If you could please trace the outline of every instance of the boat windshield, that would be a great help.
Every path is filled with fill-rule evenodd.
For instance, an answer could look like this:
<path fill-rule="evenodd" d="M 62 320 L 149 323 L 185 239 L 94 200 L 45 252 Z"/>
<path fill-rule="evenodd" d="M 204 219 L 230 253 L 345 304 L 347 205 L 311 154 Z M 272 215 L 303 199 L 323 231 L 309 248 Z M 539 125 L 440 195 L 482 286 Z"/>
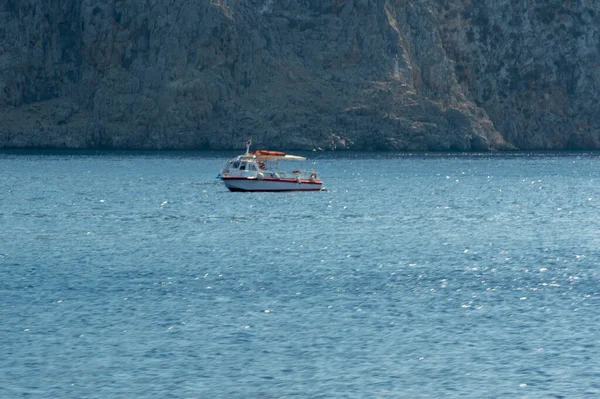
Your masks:
<path fill-rule="evenodd" d="M 243 171 L 255 171 L 257 170 L 257 166 L 254 162 L 248 161 L 234 161 L 227 164 L 226 170 L 233 169 Z"/>

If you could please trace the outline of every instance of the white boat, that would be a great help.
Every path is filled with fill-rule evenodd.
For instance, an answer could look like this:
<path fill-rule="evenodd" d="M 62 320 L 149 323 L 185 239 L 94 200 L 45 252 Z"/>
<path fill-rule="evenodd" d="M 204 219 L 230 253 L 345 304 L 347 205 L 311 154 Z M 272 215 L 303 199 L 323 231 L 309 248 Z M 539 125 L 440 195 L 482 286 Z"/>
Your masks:
<path fill-rule="evenodd" d="M 279 170 L 279 161 L 305 161 L 305 157 L 286 154 L 282 152 L 263 150 L 250 151 L 250 142 L 248 142 L 245 154 L 236 157 L 228 161 L 220 174 L 220 178 L 230 191 L 261 192 L 306 191 L 321 191 L 323 183 L 317 176 L 317 172 L 313 171 L 308 172 L 297 170 L 290 172 L 283 172 Z"/>

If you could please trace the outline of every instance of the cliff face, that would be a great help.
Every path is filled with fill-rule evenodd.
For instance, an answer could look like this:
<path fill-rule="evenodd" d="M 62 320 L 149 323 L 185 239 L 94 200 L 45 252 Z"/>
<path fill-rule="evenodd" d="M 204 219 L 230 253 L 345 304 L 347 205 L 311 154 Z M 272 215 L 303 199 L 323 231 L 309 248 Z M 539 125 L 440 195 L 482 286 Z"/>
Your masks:
<path fill-rule="evenodd" d="M 600 87 L 600 3 L 581 0 L 555 0 L 516 2 L 507 0 L 470 2 L 464 1 L 459 4 L 437 0 L 436 12 L 447 56 L 454 61 L 455 74 L 464 94 L 480 107 L 486 110 L 495 127 L 505 139 L 520 148 L 553 149 L 600 149 L 599 91 Z"/>
<path fill-rule="evenodd" d="M 483 150 L 493 148 L 600 148 L 600 125 L 593 117 L 599 106 L 595 100 L 600 82 L 599 5 L 580 1 L 517 2 L 506 0 L 457 1 L 361 0 L 46 0 L 5 0 L 0 6 L 0 147 L 241 148 L 249 136 L 257 146 L 303 149 Z"/>

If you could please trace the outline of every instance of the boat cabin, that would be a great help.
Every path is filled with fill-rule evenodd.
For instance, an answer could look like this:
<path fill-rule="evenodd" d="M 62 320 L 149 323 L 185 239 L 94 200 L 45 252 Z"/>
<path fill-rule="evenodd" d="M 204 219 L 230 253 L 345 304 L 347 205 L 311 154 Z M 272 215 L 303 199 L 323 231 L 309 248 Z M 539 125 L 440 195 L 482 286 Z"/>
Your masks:
<path fill-rule="evenodd" d="M 237 176 L 254 176 L 260 172 L 264 173 L 267 169 L 266 163 L 263 161 L 258 161 L 254 158 L 250 158 L 245 156 L 238 156 L 238 157 L 228 162 L 222 172 L 223 175 L 227 174 Z"/>

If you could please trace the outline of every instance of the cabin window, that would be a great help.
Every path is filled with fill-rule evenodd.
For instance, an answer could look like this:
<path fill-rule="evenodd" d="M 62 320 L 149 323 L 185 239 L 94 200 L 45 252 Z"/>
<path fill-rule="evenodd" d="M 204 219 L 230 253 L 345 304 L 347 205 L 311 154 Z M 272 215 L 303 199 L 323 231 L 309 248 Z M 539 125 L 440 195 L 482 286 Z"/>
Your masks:
<path fill-rule="evenodd" d="M 240 163 L 241 162 L 238 161 L 234 162 L 232 166 L 234 169 L 238 169 L 240 165 Z"/>
<path fill-rule="evenodd" d="M 256 165 L 251 163 L 249 163 L 248 166 L 248 170 L 254 171 L 258 170 L 256 168 Z"/>
<path fill-rule="evenodd" d="M 246 168 L 246 163 L 244 162 L 242 162 L 240 168 L 238 169 L 243 170 L 247 169 Z"/>

